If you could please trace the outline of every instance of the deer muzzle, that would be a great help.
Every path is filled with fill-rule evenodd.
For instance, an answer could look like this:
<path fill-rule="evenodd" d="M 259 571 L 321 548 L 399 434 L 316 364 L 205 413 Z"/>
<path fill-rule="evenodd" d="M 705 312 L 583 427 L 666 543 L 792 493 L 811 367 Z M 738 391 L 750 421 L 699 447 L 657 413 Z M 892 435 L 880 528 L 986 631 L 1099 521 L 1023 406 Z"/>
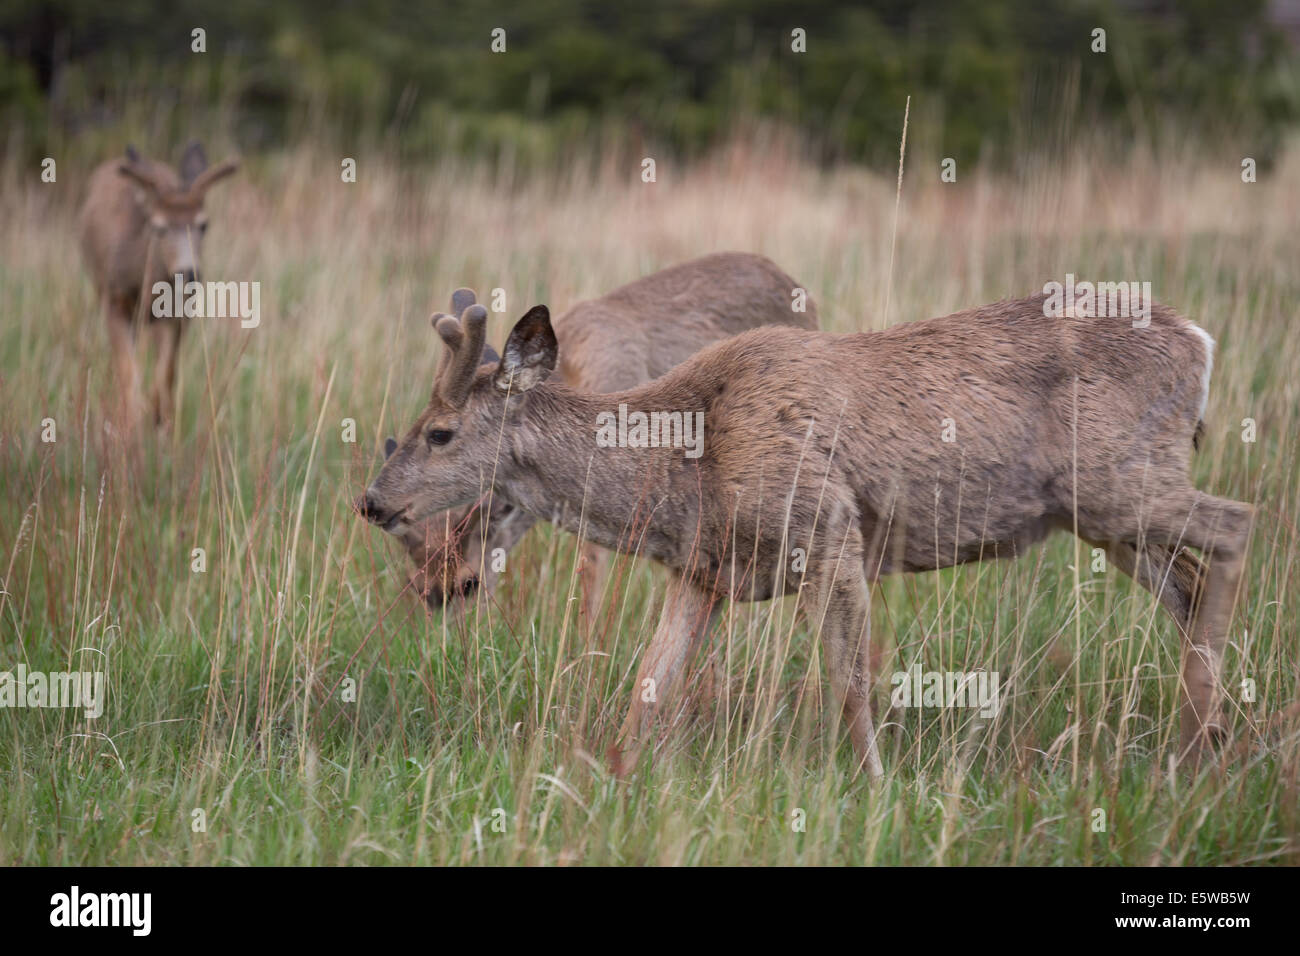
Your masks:
<path fill-rule="evenodd" d="M 409 508 L 393 509 L 384 504 L 377 499 L 372 488 L 358 498 L 355 504 L 357 511 L 368 521 L 389 533 L 395 533 L 408 512 Z"/>

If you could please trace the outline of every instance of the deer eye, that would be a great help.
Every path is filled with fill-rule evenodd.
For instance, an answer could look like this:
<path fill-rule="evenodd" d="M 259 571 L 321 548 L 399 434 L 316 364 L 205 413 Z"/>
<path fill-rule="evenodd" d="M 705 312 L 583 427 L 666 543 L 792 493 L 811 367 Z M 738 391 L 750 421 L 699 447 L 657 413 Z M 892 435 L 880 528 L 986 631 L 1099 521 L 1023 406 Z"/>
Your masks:
<path fill-rule="evenodd" d="M 453 436 L 453 432 L 449 430 L 434 429 L 429 431 L 427 438 L 430 445 L 435 446 L 440 446 L 445 445 L 450 441 Z"/>

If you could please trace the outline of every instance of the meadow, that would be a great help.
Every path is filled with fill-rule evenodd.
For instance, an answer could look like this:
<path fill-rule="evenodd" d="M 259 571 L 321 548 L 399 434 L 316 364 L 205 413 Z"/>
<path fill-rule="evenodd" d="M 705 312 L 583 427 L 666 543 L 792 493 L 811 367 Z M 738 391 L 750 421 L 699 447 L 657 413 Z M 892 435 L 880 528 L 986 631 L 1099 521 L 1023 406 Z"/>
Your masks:
<path fill-rule="evenodd" d="M 0 864 L 905 864 L 1140 865 L 1300 863 L 1300 718 L 1296 713 L 1300 620 L 1300 149 L 1287 149 L 1257 183 L 1242 183 L 1239 157 L 1198 148 L 1044 150 L 1003 171 L 962 168 L 943 184 L 938 156 L 908 155 L 900 201 L 893 173 L 811 165 L 787 139 L 757 131 L 687 166 L 660 159 L 655 183 L 642 183 L 638 160 L 592 151 L 537 169 L 451 157 L 417 167 L 380 153 L 358 157 L 356 183 L 341 182 L 338 154 L 316 143 L 245 158 L 240 174 L 211 194 L 206 273 L 261 282 L 261 324 L 196 320 L 182 343 L 177 427 L 124 443 L 104 413 L 111 386 L 105 325 L 77 249 L 75 219 L 85 172 L 107 153 L 69 150 L 52 185 L 11 157 L 0 173 L 0 669 L 103 670 L 109 690 L 104 714 L 0 707 Z M 354 513 L 351 502 L 378 468 L 384 436 L 405 430 L 426 403 L 439 348 L 427 320 L 457 285 L 504 292 L 506 311 L 490 315 L 489 340 L 499 348 L 512 322 L 538 301 L 556 312 L 658 268 L 719 249 L 763 252 L 807 287 L 831 331 L 871 330 L 1033 292 L 1066 275 L 1142 281 L 1219 341 L 1194 482 L 1202 489 L 1255 504 L 1259 512 L 1223 671 L 1231 745 L 1196 774 L 1177 769 L 1178 632 L 1150 595 L 1063 535 L 1019 559 L 884 580 L 873 597 L 873 635 L 885 653 L 878 696 L 884 781 L 859 778 L 829 702 L 817 643 L 789 602 L 727 606 L 708 652 L 726 679 L 629 782 L 615 781 L 601 756 L 621 721 L 639 654 L 653 630 L 664 577 L 648 563 L 620 558 L 596 622 L 582 622 L 574 539 L 543 527 L 514 552 L 494 602 L 465 620 L 426 611 L 406 587 L 407 556 Z M 1003 676 L 1002 707 L 992 720 L 961 709 L 887 710 L 891 672 L 991 670 Z"/>

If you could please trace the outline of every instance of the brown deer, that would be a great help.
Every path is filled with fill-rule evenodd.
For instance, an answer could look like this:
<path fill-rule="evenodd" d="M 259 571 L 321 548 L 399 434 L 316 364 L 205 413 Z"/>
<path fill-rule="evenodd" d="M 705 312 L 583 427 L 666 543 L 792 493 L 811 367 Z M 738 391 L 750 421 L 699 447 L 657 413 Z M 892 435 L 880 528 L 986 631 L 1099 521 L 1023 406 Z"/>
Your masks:
<path fill-rule="evenodd" d="M 750 329 L 773 324 L 816 329 L 816 305 L 798 283 L 764 256 L 742 253 L 717 253 L 693 259 L 626 284 L 601 297 L 575 305 L 553 323 L 561 355 L 553 379 L 580 391 L 602 393 L 624 390 L 657 378 L 707 345 Z M 499 579 L 492 556 L 498 549 L 507 554 L 539 519 L 490 494 L 484 502 L 412 524 L 401 536 L 415 567 L 410 577 L 413 587 L 435 609 L 454 599 L 493 591 Z M 591 621 L 610 552 L 585 540 L 582 545 L 584 616 Z M 451 312 L 457 318 L 477 300 L 472 290 L 460 289 L 452 297 Z M 490 346 L 485 346 L 483 361 L 500 361 Z M 390 438 L 385 451 L 389 453 L 397 444 Z M 463 600 L 452 605 L 463 611 Z"/>
<path fill-rule="evenodd" d="M 158 426 L 171 423 L 178 346 L 183 326 L 180 317 L 157 319 L 148 305 L 148 292 L 157 281 L 171 282 L 179 274 L 184 282 L 195 281 L 200 269 L 200 248 L 208 224 L 203 202 L 208 188 L 238 169 L 233 159 L 209 168 L 202 146 L 192 142 L 185 151 L 178 172 L 167 164 L 143 157 L 129 145 L 124 160 L 109 160 L 93 170 L 80 219 L 81 247 L 107 316 L 112 359 L 127 430 L 131 430 L 141 413 L 135 339 L 138 326 L 143 321 L 154 329 L 159 343 L 159 358 L 152 390 L 153 418 Z"/>
<path fill-rule="evenodd" d="M 515 325 L 498 363 L 481 363 L 485 313 L 478 306 L 433 321 L 445 347 L 430 403 L 359 502 L 366 518 L 394 534 L 434 512 L 476 500 L 485 486 L 516 509 L 550 519 L 607 547 L 653 557 L 671 570 L 659 625 L 640 663 L 636 693 L 609 759 L 620 774 L 635 766 L 653 715 L 672 717 L 670 689 L 714 618 L 720 598 L 751 602 L 797 591 L 822 640 L 831 681 L 862 770 L 881 774 L 868 698 L 869 584 L 883 573 L 922 571 L 1020 553 L 1057 528 L 1106 548 L 1115 563 L 1158 596 L 1182 634 L 1182 755 L 1197 756 L 1220 732 L 1219 669 L 1254 512 L 1251 505 L 1199 492 L 1188 480 L 1189 460 L 1208 392 L 1213 342 L 1201 329 L 1167 308 L 1153 304 L 1148 326 L 1074 311 L 1049 319 L 1040 295 L 870 333 L 834 334 L 775 327 L 754 330 L 712 345 L 657 380 L 616 394 L 597 395 L 546 382 L 557 363 L 557 342 L 545 306 L 534 307 Z M 622 404 L 631 409 L 701 411 L 707 424 L 703 454 L 693 459 L 674 447 L 601 447 L 599 421 Z M 801 575 L 786 570 L 793 547 L 807 550 Z M 1208 566 L 1184 549 L 1199 549 Z"/>

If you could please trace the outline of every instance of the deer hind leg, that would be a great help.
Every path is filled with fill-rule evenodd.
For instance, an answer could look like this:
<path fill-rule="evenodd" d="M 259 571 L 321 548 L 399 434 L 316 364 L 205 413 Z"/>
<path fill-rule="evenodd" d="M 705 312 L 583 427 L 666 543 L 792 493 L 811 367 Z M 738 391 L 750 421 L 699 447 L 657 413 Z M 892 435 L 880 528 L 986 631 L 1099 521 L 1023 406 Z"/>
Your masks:
<path fill-rule="evenodd" d="M 161 320 L 155 331 L 159 344 L 159 351 L 152 392 L 152 398 L 155 426 L 163 428 L 171 428 L 174 416 L 174 396 L 179 345 L 182 328 L 181 322 L 177 319 Z"/>
<path fill-rule="evenodd" d="M 1220 674 L 1222 658 L 1242 571 L 1254 510 L 1252 505 L 1193 491 L 1161 506 L 1148 520 L 1141 557 L 1153 556 L 1151 561 L 1136 560 L 1135 579 L 1150 578 L 1161 600 L 1179 622 L 1183 638 L 1182 658 L 1181 757 L 1195 761 L 1222 735 Z M 1185 554 L 1179 547 L 1185 544 L 1200 550 L 1209 567 Z M 1162 573 L 1144 570 L 1144 566 L 1157 568 L 1173 554 L 1167 581 Z"/>
<path fill-rule="evenodd" d="M 848 728 L 856 756 L 856 770 L 877 778 L 884 774 L 878 751 L 871 706 L 870 594 L 859 531 L 851 530 L 842 544 L 832 535 L 827 544 L 834 556 L 806 583 L 813 599 L 808 614 L 821 637 L 833 692 L 840 705 L 843 719 Z"/>
<path fill-rule="evenodd" d="M 606 754 L 616 775 L 624 778 L 636 767 L 642 748 L 646 742 L 653 717 L 671 715 L 675 684 L 681 676 L 686 664 L 707 635 L 719 609 L 716 597 L 698 588 L 676 572 L 671 571 L 660 620 L 653 637 L 644 654 L 638 671 L 631 704 L 617 739 Z"/>
<path fill-rule="evenodd" d="M 1209 744 L 1223 734 L 1219 709 L 1221 702 L 1220 678 L 1222 658 L 1242 572 L 1254 509 L 1249 504 L 1198 493 L 1195 507 L 1189 519 L 1186 538 L 1208 558 L 1209 570 L 1193 617 L 1190 641 L 1185 644 L 1182 674 L 1185 695 L 1181 723 L 1183 755 L 1196 760 Z"/>
<path fill-rule="evenodd" d="M 1183 640 L 1190 640 L 1193 617 L 1205 583 L 1206 569 L 1204 564 L 1184 548 L 1167 546 L 1146 541 L 1139 543 L 1121 541 L 1105 543 L 1104 548 L 1112 564 L 1154 595 L 1178 625 Z"/>

